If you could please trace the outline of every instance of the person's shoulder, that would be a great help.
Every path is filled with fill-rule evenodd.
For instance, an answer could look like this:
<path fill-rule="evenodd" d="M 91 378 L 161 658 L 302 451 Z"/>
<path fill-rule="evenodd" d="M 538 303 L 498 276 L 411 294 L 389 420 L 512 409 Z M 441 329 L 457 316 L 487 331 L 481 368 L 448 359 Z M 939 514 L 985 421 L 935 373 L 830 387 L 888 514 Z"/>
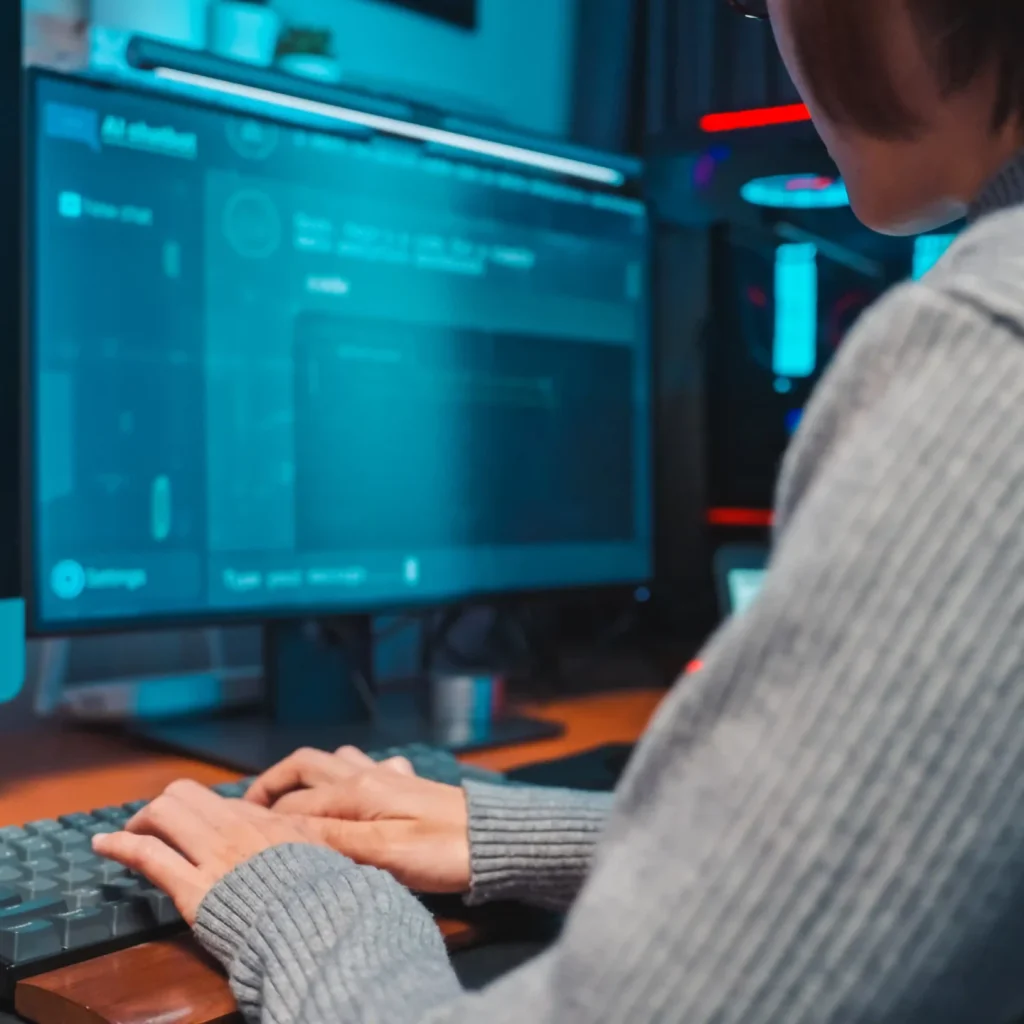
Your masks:
<path fill-rule="evenodd" d="M 962 233 L 920 285 L 929 292 L 972 307 L 982 315 L 1024 338 L 1024 204 L 985 216 Z"/>
<path fill-rule="evenodd" d="M 940 280 L 957 274 L 972 273 L 985 269 L 993 269 L 1008 262 L 1019 264 L 1024 258 L 1024 204 L 989 213 L 967 227 L 955 240 L 928 277 L 929 281 Z"/>

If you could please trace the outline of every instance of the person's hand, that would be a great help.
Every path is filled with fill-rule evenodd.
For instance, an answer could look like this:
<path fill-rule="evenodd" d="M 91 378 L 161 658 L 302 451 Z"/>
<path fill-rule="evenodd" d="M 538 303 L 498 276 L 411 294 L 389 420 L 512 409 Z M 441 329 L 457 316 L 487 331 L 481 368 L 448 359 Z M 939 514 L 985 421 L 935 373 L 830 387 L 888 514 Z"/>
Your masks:
<path fill-rule="evenodd" d="M 244 800 L 282 814 L 298 816 L 307 830 L 358 863 L 386 870 L 405 886 L 423 893 L 460 893 L 468 890 L 470 882 L 470 859 L 467 806 L 462 789 L 418 778 L 407 761 L 400 758 L 378 764 L 354 748 L 343 748 L 333 755 L 319 750 L 301 750 L 267 771 L 253 783 Z"/>
<path fill-rule="evenodd" d="M 175 782 L 131 819 L 123 832 L 94 836 L 93 847 L 98 854 L 114 860 L 139 873 L 170 896 L 184 919 L 192 926 L 203 898 L 220 879 L 255 855 L 271 847 L 293 843 L 325 844 L 314 833 L 303 828 L 302 820 L 280 815 L 251 803 L 225 799 L 193 781 Z"/>

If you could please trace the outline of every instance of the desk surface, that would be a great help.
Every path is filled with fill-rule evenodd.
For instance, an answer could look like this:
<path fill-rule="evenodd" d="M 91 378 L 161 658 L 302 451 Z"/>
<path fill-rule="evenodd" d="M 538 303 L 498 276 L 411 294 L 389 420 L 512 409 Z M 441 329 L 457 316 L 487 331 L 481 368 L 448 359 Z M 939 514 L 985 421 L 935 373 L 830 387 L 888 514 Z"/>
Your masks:
<path fill-rule="evenodd" d="M 182 757 L 152 750 L 118 737 L 72 730 L 48 729 L 0 738 L 0 826 L 153 797 L 171 782 L 184 776 L 209 785 L 238 778 L 237 773 Z M 605 744 L 634 742 L 641 733 L 663 693 L 645 690 L 598 695 L 524 707 L 524 713 L 564 724 L 566 731 L 562 737 L 477 753 L 464 758 L 468 763 L 500 771 L 570 755 Z"/>
<path fill-rule="evenodd" d="M 173 780 L 187 776 L 208 785 L 238 777 L 234 773 L 189 759 L 147 749 L 117 737 L 70 730 L 49 729 L 0 739 L 0 826 L 156 796 Z M 24 1016 L 41 1022 L 143 1024 L 172 1015 L 177 1024 L 206 1024 L 234 1018 L 234 1006 L 225 982 L 188 938 L 146 945 L 58 971 L 18 986 L 18 1009 Z M 502 771 L 574 754 L 608 743 L 633 743 L 641 734 L 663 695 L 662 691 L 636 691 L 601 695 L 523 707 L 526 713 L 562 723 L 567 731 L 559 738 L 468 755 L 466 762 Z M 446 921 L 441 924 L 449 943 L 456 947 L 473 939 L 473 927 L 465 922 Z"/>

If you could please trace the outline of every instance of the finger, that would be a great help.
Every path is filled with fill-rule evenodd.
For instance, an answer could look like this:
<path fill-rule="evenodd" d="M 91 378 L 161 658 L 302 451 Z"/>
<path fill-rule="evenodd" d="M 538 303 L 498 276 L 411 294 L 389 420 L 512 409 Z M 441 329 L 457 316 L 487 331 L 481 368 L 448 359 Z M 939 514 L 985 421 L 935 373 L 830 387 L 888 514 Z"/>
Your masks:
<path fill-rule="evenodd" d="M 178 851 L 194 865 L 208 865 L 212 861 L 221 862 L 226 855 L 225 845 L 217 827 L 189 801 L 180 797 L 169 787 L 168 791 L 152 801 L 130 820 L 125 827 L 126 831 L 141 836 L 152 836 Z"/>
<path fill-rule="evenodd" d="M 202 872 L 156 837 L 120 832 L 94 836 L 92 847 L 99 855 L 116 861 L 144 876 L 171 897 L 182 916 L 190 925 L 194 923 L 198 908 L 207 891 Z"/>
<path fill-rule="evenodd" d="M 348 779 L 289 793 L 276 800 L 272 807 L 273 813 L 289 815 L 298 814 L 361 821 L 407 815 L 402 812 L 408 802 L 407 795 L 400 791 L 406 786 L 403 774 L 390 770 L 354 773 Z"/>
<path fill-rule="evenodd" d="M 215 793 L 208 787 L 188 779 L 182 779 L 169 784 L 162 795 L 169 797 L 186 805 L 194 812 L 211 821 L 218 821 L 223 815 L 223 811 L 226 800 Z M 152 805 L 147 805 L 136 817 L 141 815 Z M 134 818 L 127 823 L 130 827 Z"/>
<path fill-rule="evenodd" d="M 303 749 L 290 756 L 267 771 L 254 782 L 246 794 L 245 801 L 267 807 L 273 806 L 277 799 L 289 792 L 345 778 L 351 775 L 353 770 L 344 759 L 319 750 Z"/>
<path fill-rule="evenodd" d="M 377 763 L 365 753 L 357 748 L 350 745 L 345 745 L 337 749 L 334 753 L 335 757 L 354 768 L 365 770 L 374 766 Z"/>
<path fill-rule="evenodd" d="M 209 787 L 189 779 L 181 779 L 172 783 L 166 788 L 165 793 L 187 804 L 196 812 L 211 821 L 221 821 L 226 807 L 235 805 L 238 801 L 230 801 L 216 793 Z"/>
<path fill-rule="evenodd" d="M 356 770 L 369 770 L 379 767 L 385 767 L 412 776 L 416 774 L 412 764 L 407 758 L 400 756 L 392 757 L 380 762 L 375 761 L 357 748 L 350 746 L 344 746 L 337 749 L 334 756 Z"/>
<path fill-rule="evenodd" d="M 412 764 L 407 758 L 400 756 L 396 756 L 381 762 L 380 766 L 407 776 L 416 776 L 416 772 Z"/>

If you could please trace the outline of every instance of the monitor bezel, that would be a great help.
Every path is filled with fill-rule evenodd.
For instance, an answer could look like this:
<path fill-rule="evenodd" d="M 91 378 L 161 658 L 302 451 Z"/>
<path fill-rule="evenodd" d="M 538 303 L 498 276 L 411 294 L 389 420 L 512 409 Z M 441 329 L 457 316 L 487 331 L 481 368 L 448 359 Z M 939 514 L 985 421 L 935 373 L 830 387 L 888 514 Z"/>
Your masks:
<path fill-rule="evenodd" d="M 368 601 L 361 604 L 330 602 L 308 605 L 145 614 L 137 617 L 110 616 L 52 621 L 41 616 L 36 582 L 36 539 L 33 527 L 35 479 L 34 354 L 36 277 L 35 272 L 37 125 L 38 96 L 41 81 L 67 82 L 101 90 L 155 98 L 197 109 L 216 112 L 231 112 L 231 106 L 189 96 L 181 96 L 150 88 L 141 83 L 107 80 L 32 66 L 25 74 L 23 125 L 22 251 L 24 280 L 20 340 L 21 405 L 20 456 L 20 572 L 26 615 L 26 635 L 33 638 L 64 637 L 186 628 L 253 625 L 328 617 L 404 613 L 472 604 L 505 604 L 539 599 L 562 600 L 598 595 L 626 597 L 653 582 L 656 569 L 656 503 L 655 499 L 657 379 L 653 323 L 655 236 L 653 209 L 643 192 L 643 176 L 616 190 L 586 183 L 573 183 L 590 191 L 626 195 L 643 203 L 646 228 L 646 286 L 643 300 L 649 398 L 647 536 L 648 573 L 630 580 L 537 587 L 467 590 L 458 594 Z M 243 116 L 281 127 L 295 127 L 295 121 L 247 110 Z M 323 127 L 324 134 L 346 134 Z"/>

